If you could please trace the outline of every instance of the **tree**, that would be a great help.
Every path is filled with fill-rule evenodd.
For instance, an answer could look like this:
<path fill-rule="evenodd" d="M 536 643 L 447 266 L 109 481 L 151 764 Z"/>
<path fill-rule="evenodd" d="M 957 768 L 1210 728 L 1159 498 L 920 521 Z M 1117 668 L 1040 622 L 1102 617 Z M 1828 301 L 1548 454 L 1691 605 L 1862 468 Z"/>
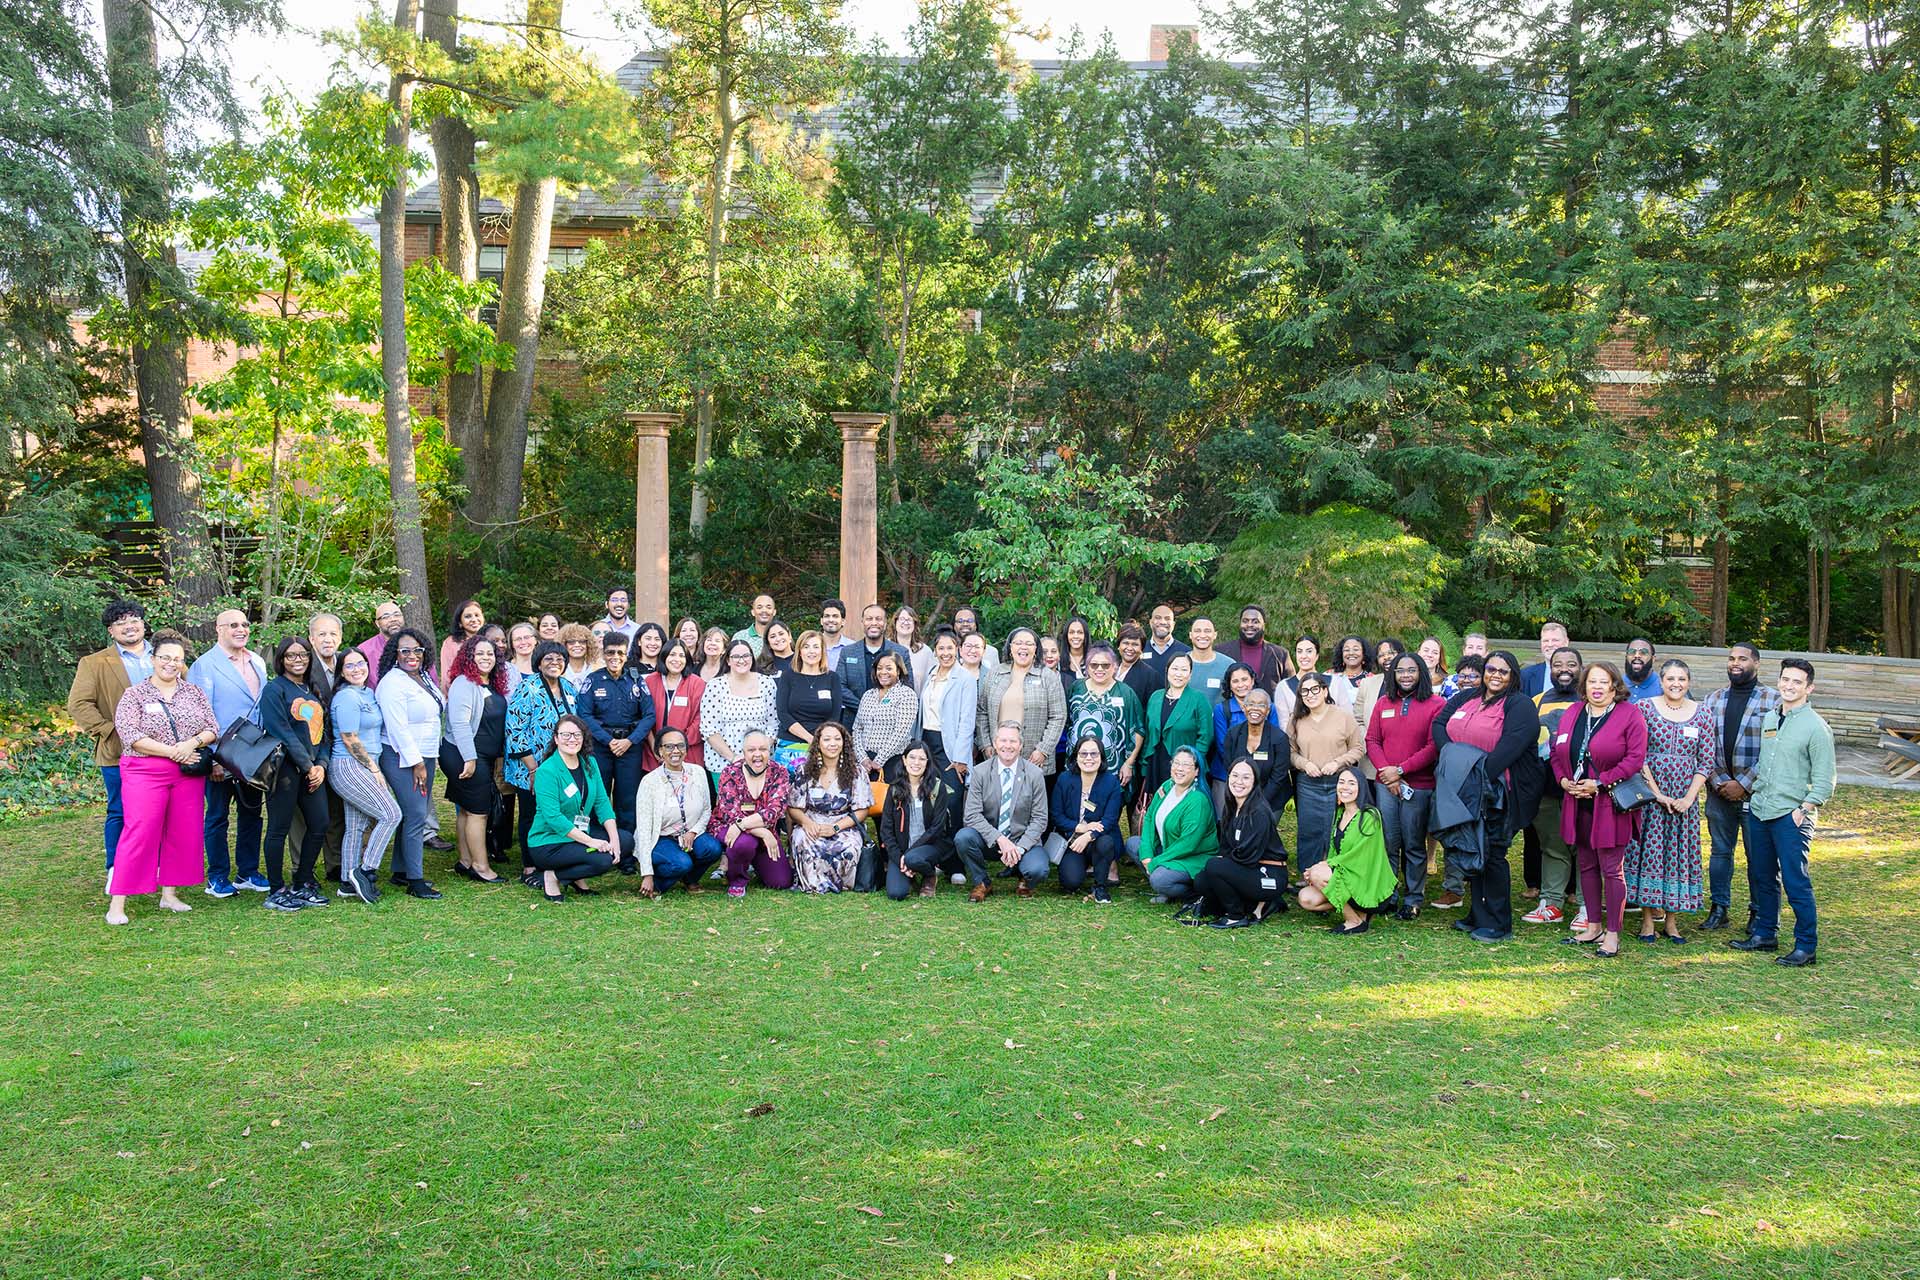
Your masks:
<path fill-rule="evenodd" d="M 671 42 L 665 62 L 643 94 L 644 112 L 656 130 L 651 160 L 658 177 L 699 210 L 704 220 L 702 293 L 709 308 L 717 308 L 727 288 L 725 247 L 735 210 L 734 174 L 742 146 L 757 133 L 764 147 L 789 114 L 824 101 L 842 82 L 845 32 L 838 24 L 839 0 L 635 0 L 638 19 Z M 689 527 L 697 541 L 708 519 L 702 473 L 713 452 L 718 399 L 726 389 L 712 376 L 701 376 L 693 389 L 696 431 Z"/>
<path fill-rule="evenodd" d="M 1036 464 L 1005 447 L 990 457 L 981 472 L 979 502 L 986 523 L 953 536 L 951 549 L 933 556 L 933 571 L 945 574 L 966 571 L 1012 609 L 1052 629 L 1074 613 L 1085 617 L 1095 634 L 1112 634 L 1118 623 L 1117 610 L 1102 588 L 1116 574 L 1151 568 L 1200 575 L 1216 552 L 1211 544 L 1162 542 L 1135 532 L 1156 504 L 1150 490 L 1154 466 L 1132 473 L 1103 465 L 1069 436 Z"/>
<path fill-rule="evenodd" d="M 836 148 L 832 202 L 860 256 L 877 303 L 884 303 L 876 345 L 888 365 L 886 455 L 892 503 L 899 504 L 898 441 L 903 389 L 928 279 L 963 266 L 980 248 L 972 233 L 974 184 L 980 175 L 1004 159 L 1009 130 L 1004 105 L 1008 84 L 1005 22 L 987 0 L 923 0 L 917 21 L 908 29 L 906 58 L 892 57 L 877 43 L 860 62 L 853 93 L 841 112 L 842 137 Z"/>

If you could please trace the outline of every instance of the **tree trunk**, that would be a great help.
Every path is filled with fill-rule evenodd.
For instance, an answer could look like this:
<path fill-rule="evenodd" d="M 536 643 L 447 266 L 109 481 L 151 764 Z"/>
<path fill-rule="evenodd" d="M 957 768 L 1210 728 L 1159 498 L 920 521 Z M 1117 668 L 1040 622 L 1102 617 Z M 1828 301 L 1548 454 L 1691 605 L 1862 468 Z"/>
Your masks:
<path fill-rule="evenodd" d="M 1916 636 L 1916 608 L 1920 603 L 1915 598 L 1915 575 L 1894 562 L 1894 551 L 1890 546 L 1882 548 L 1882 606 L 1883 652 L 1890 657 L 1920 657 L 1920 636 Z"/>
<path fill-rule="evenodd" d="M 412 77 L 396 70 L 391 77 L 388 100 L 391 111 L 384 139 L 393 168 L 392 181 L 382 194 L 379 215 L 380 240 L 381 354 L 384 385 L 383 410 L 399 587 L 407 622 L 432 634 L 432 614 L 409 396 L 404 267 L 404 212 L 409 169 L 409 119 L 412 91 Z M 419 0 L 397 0 L 395 26 L 409 34 L 416 30 Z"/>
<path fill-rule="evenodd" d="M 1826 650 L 1830 640 L 1831 620 L 1831 552 L 1821 546 L 1818 537 L 1809 540 L 1808 551 L 1808 651 L 1821 652 Z"/>
<path fill-rule="evenodd" d="M 1716 648 L 1727 643 L 1730 582 L 1730 539 L 1723 533 L 1716 536 L 1712 543 L 1709 609 L 1709 643 Z"/>
<path fill-rule="evenodd" d="M 904 380 L 904 371 L 919 273 L 915 271 L 909 279 L 905 252 L 896 254 L 896 265 L 901 281 L 901 298 L 898 333 L 890 385 L 889 412 L 886 433 L 886 457 L 890 483 L 889 494 L 891 507 L 900 505 L 902 498 L 899 480 L 897 439 Z"/>
<path fill-rule="evenodd" d="M 449 351 L 444 387 L 446 432 L 461 459 L 468 492 L 449 540 L 446 589 L 451 600 L 476 595 L 484 577 L 483 559 L 472 540 L 490 523 L 485 487 L 475 482 L 492 471 L 484 452 L 485 377 L 481 370 L 462 371 Z M 478 218 L 479 187 L 475 159 L 475 139 L 470 125 L 453 115 L 437 115 L 429 122 L 440 196 L 440 255 L 447 272 L 467 284 L 478 280 Z M 424 0 L 421 34 L 450 55 L 456 53 L 459 0 Z"/>
<path fill-rule="evenodd" d="M 722 292 L 722 259 L 728 228 L 735 140 L 740 124 L 734 99 L 734 75 L 729 44 L 723 40 L 716 69 L 715 99 L 718 129 L 714 159 L 709 179 L 705 295 L 710 310 L 717 304 Z M 698 542 L 707 522 L 708 496 L 700 478 L 712 455 L 716 413 L 716 387 L 705 381 L 694 392 L 696 431 L 693 486 L 691 496 L 689 529 L 695 543 L 694 557 L 696 568 L 699 563 Z"/>
<path fill-rule="evenodd" d="M 170 210 L 168 160 L 162 126 L 164 115 L 153 15 L 141 0 L 106 0 L 104 7 L 107 72 L 118 132 L 146 161 L 143 171 L 126 175 L 119 193 L 127 236 L 121 245 L 127 303 L 138 333 L 132 351 L 137 416 L 153 515 L 164 536 L 164 562 L 188 632 L 203 640 L 211 630 L 212 603 L 220 586 L 201 502 L 199 480 L 190 463 L 191 425 L 186 409 L 185 337 L 174 301 L 166 296 L 166 281 L 175 275 L 175 251 L 165 239 Z"/>

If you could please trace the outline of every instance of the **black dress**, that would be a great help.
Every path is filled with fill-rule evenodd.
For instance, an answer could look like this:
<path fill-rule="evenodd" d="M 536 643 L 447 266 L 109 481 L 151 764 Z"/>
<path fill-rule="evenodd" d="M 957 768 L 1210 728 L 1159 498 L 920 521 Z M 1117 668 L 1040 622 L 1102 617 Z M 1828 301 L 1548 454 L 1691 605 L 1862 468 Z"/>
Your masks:
<path fill-rule="evenodd" d="M 462 779 L 455 770 L 443 770 L 446 798 L 464 812 L 490 815 L 501 798 L 494 778 L 494 764 L 504 754 L 506 699 L 489 690 L 474 736 L 476 761 L 472 776 Z"/>

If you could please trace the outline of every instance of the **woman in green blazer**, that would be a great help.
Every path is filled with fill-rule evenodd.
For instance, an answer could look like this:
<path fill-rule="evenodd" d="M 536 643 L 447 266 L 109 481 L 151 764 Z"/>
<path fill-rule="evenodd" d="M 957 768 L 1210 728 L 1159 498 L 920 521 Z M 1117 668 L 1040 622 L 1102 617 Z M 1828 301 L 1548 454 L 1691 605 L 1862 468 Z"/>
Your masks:
<path fill-rule="evenodd" d="M 1203 749 L 1184 744 L 1176 748 L 1170 766 L 1171 777 L 1149 799 L 1139 834 L 1128 841 L 1128 853 L 1147 870 L 1156 902 L 1176 901 L 1184 904 L 1198 900 L 1193 879 L 1219 849 L 1211 795 L 1202 777 Z M 1196 694 L 1199 702 L 1205 707 L 1207 701 Z"/>
<path fill-rule="evenodd" d="M 553 730 L 553 751 L 534 771 L 532 791 L 535 811 L 526 841 L 528 866 L 544 872 L 544 894 L 551 903 L 563 901 L 561 884 L 571 884 L 576 893 L 592 894 L 581 882 L 609 871 L 617 859 L 633 853 L 633 834 L 617 828 L 614 811 L 594 760 L 583 752 L 590 740 L 585 722 L 573 714 L 561 715 Z M 604 838 L 592 834 L 596 823 L 606 832 Z"/>
<path fill-rule="evenodd" d="M 1164 670 L 1165 687 L 1152 693 L 1147 702 L 1142 797 L 1152 797 L 1169 780 L 1173 754 L 1184 746 L 1191 746 L 1204 761 L 1213 744 L 1212 707 L 1203 691 L 1191 688 L 1192 661 L 1184 652 L 1169 659 Z"/>

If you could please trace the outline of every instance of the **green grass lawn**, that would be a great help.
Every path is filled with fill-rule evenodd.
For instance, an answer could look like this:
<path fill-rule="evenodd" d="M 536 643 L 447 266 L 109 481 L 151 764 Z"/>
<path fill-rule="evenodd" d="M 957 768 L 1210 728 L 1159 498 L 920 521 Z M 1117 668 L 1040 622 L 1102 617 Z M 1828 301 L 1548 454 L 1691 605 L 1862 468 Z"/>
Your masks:
<path fill-rule="evenodd" d="M 1562 930 L 1530 927 L 1512 944 L 1482 948 L 1447 929 L 1447 913 L 1341 940 L 1301 913 L 1238 934 L 1178 928 L 1130 884 L 1115 907 L 1006 894 L 974 907 L 948 885 L 932 904 L 764 893 L 643 902 L 625 882 L 552 908 L 527 891 L 443 879 L 445 902 L 387 899 L 280 917 L 249 894 L 165 919 L 143 900 L 126 930 L 104 926 L 92 817 L 0 831 L 0 1277 L 456 1276 L 1075 1277 L 1299 1276 L 1888 1277 L 1920 1275 L 1920 909 L 1920 798 L 1847 790 L 1830 807 L 1815 863 L 1823 916 L 1820 968 L 1793 973 L 1699 937 L 1687 948 L 1627 944 L 1618 963 L 1554 945 Z"/>

